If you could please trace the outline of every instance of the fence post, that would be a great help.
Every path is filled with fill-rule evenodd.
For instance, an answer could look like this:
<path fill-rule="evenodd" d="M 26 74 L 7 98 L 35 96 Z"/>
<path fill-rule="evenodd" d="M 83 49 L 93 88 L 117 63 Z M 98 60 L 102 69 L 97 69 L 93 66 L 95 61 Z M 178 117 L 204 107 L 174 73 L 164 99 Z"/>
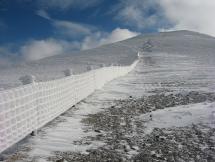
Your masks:
<path fill-rule="evenodd" d="M 141 57 L 141 52 L 140 53 L 139 51 L 137 55 L 139 60 Z"/>
<path fill-rule="evenodd" d="M 24 85 L 30 84 L 34 84 L 36 80 L 36 77 L 32 75 L 26 75 L 19 78 L 19 79 L 22 83 Z M 37 132 L 37 130 L 35 130 L 31 132 L 30 135 L 35 136 L 36 136 Z"/>
<path fill-rule="evenodd" d="M 93 69 L 92 66 L 88 65 L 87 67 L 87 71 L 89 71 Z"/>
<path fill-rule="evenodd" d="M 35 83 L 36 78 L 34 77 L 36 76 L 30 75 L 26 75 L 19 78 L 19 79 L 22 83 L 24 85 Z"/>
<path fill-rule="evenodd" d="M 105 68 L 105 64 L 101 63 L 103 64 L 99 64 L 99 67 L 103 68 L 104 66 Z"/>
<path fill-rule="evenodd" d="M 67 69 L 63 71 L 66 78 L 67 77 L 73 75 L 73 73 L 72 69 Z"/>

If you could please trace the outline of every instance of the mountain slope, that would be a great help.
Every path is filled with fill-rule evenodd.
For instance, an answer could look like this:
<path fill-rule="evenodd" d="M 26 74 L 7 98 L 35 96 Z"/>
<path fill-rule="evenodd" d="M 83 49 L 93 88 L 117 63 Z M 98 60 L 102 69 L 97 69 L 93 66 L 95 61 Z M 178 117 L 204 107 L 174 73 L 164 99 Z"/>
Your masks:
<path fill-rule="evenodd" d="M 32 62 L 18 64 L 13 66 L 7 67 L 1 67 L 0 74 L 0 88 L 7 88 L 16 86 L 21 85 L 19 78 L 24 75 L 35 75 L 38 81 L 50 80 L 63 77 L 63 73 L 62 71 L 69 68 L 73 69 L 74 73 L 78 73 L 86 71 L 86 67 L 91 64 L 94 68 L 98 68 L 99 64 L 103 63 L 108 66 L 111 64 L 120 64 L 124 65 L 131 64 L 137 57 L 137 52 L 140 51 L 147 53 L 166 53 L 175 55 L 188 55 L 195 60 L 203 62 L 201 63 L 213 64 L 215 60 L 215 38 L 205 35 L 193 32 L 187 31 L 175 31 L 177 32 L 158 33 L 154 34 L 142 35 L 123 41 L 107 45 L 101 46 L 101 47 L 89 50 L 71 53 L 72 54 L 59 55 L 47 58 Z"/>

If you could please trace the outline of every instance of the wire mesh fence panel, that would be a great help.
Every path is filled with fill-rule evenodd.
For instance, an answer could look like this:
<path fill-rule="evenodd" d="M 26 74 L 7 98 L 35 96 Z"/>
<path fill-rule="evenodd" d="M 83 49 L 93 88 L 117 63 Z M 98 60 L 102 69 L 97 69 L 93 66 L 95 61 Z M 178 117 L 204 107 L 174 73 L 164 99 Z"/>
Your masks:
<path fill-rule="evenodd" d="M 23 87 L 10 90 L 1 92 L 0 95 L 0 128 L 0 152 L 6 149 L 19 141 L 29 134 L 36 126 L 37 128 L 37 105 L 36 100 L 37 90 L 38 86 L 35 84 L 29 84 L 31 85 L 23 86 Z"/>
<path fill-rule="evenodd" d="M 67 76 L 61 79 L 54 80 L 45 82 L 34 83 L 22 86 L 21 87 L 5 91 L 0 91 L 0 153 L 24 138 L 33 131 L 37 130 L 60 115 L 66 111 L 74 105 L 82 100 L 91 94 L 97 89 L 102 88 L 104 84 L 112 80 L 117 77 L 125 75 L 135 67 L 138 61 L 135 61 L 132 65 L 123 67 L 119 66 L 103 67 L 99 69 L 93 70 L 77 75 L 73 75 Z"/>

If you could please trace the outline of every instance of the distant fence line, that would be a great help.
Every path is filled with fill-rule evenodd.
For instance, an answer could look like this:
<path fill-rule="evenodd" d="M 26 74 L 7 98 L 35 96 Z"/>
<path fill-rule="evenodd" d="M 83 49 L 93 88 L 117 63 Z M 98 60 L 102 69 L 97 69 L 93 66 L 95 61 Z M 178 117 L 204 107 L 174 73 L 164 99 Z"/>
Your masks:
<path fill-rule="evenodd" d="M 91 94 L 97 89 L 103 88 L 104 84 L 118 77 L 125 75 L 133 69 L 136 65 L 138 61 L 135 61 L 132 65 L 128 66 L 117 66 L 103 67 L 99 69 L 93 70 L 81 74 L 75 75 L 71 75 L 71 70 L 65 70 L 64 72 L 66 77 L 59 79 L 50 81 L 42 82 L 34 82 L 33 80 L 26 78 L 21 78 L 23 82 L 26 82 L 26 85 L 8 90 L 0 91 L 0 153 L 4 151 L 24 138 L 32 132 L 39 129 L 52 120 L 69 109 L 74 105 L 82 100 Z"/>

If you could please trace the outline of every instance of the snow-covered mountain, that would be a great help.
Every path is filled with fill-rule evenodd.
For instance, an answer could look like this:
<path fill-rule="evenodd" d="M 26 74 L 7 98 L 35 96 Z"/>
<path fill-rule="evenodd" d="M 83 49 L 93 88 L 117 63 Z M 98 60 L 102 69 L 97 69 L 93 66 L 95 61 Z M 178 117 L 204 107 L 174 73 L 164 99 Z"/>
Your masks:
<path fill-rule="evenodd" d="M 64 76 L 62 71 L 69 68 L 73 69 L 74 73 L 78 73 L 86 71 L 87 66 L 91 65 L 95 68 L 98 68 L 101 63 L 103 63 L 107 66 L 114 64 L 119 64 L 124 65 L 131 64 L 137 57 L 137 52 L 139 51 L 147 53 L 166 53 L 174 55 L 188 55 L 197 61 L 201 61 L 203 65 L 204 64 L 214 64 L 215 60 L 215 38 L 203 34 L 187 31 L 177 31 L 173 32 L 159 33 L 154 34 L 142 35 L 123 41 L 107 45 L 102 46 L 94 49 L 71 53 L 62 55 L 58 55 L 27 63 L 25 62 L 8 66 L 1 65 L 0 74 L 0 87 L 1 89 L 13 87 L 21 85 L 19 78 L 24 75 L 32 75 L 36 76 L 37 80 L 40 81 L 49 80 L 63 77 Z"/>
<path fill-rule="evenodd" d="M 134 70 L 127 75 L 119 78 L 105 85 L 102 89 L 98 90 L 82 102 L 79 103 L 52 122 L 48 124 L 39 131 L 38 135 L 25 141 L 14 148 L 14 154 L 9 152 L 2 155 L 9 161 L 13 159 L 21 161 L 55 161 L 60 158 L 63 160 L 74 161 L 73 158 L 83 158 L 83 161 L 96 161 L 85 158 L 98 157 L 94 155 L 105 155 L 100 157 L 106 157 L 107 152 L 113 154 L 110 158 L 120 156 L 129 159 L 136 159 L 140 161 L 154 161 L 152 159 L 159 161 L 162 157 L 164 161 L 170 157 L 184 161 L 196 161 L 195 157 L 199 157 L 197 161 L 203 161 L 208 158 L 211 162 L 215 160 L 213 145 L 214 147 L 215 109 L 215 38 L 202 34 L 186 31 L 173 32 L 145 35 L 141 35 L 131 39 L 89 50 L 66 55 L 56 56 L 29 63 L 24 64 L 14 67 L 1 69 L 1 73 L 7 71 L 9 75 L 4 74 L 5 78 L 12 77 L 11 85 L 18 84 L 18 78 L 21 74 L 28 73 L 34 74 L 40 79 L 50 79 L 63 76 L 61 71 L 71 66 L 76 73 L 84 71 L 89 63 L 96 68 L 99 64 L 104 63 L 107 65 L 114 63 L 124 64 L 130 64 L 133 60 L 137 58 L 137 52 L 140 52 L 142 56 Z M 8 86 L 6 78 L 3 83 Z M 185 152 L 188 156 L 183 156 Z"/>

